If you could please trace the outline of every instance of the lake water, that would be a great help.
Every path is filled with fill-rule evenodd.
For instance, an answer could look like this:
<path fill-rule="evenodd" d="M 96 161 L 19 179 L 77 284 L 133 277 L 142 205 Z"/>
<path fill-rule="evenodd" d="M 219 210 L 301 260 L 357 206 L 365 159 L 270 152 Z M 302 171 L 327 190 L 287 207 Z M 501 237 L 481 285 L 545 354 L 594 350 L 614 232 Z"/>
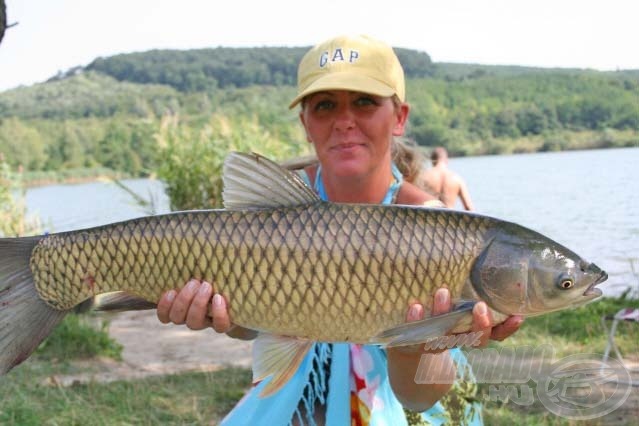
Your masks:
<path fill-rule="evenodd" d="M 567 246 L 608 272 L 610 278 L 602 287 L 606 295 L 619 294 L 630 286 L 639 295 L 639 148 L 618 149 L 460 158 L 452 158 L 449 166 L 465 178 L 478 212 L 518 223 L 538 231 Z M 29 189 L 26 195 L 28 211 L 38 214 L 46 229 L 58 232 L 94 226 L 128 219 L 147 214 L 125 191 L 110 183 L 97 182 L 77 185 L 55 185 Z M 123 181 L 127 186 L 143 197 L 155 199 L 157 213 L 167 212 L 169 208 L 162 184 L 158 180 L 140 179 Z"/>

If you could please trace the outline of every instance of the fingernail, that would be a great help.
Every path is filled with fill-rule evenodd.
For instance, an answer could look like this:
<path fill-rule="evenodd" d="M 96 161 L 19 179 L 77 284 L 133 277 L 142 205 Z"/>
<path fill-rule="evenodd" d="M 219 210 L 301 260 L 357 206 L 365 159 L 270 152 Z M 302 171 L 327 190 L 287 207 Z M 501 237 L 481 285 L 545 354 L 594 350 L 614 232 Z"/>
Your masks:
<path fill-rule="evenodd" d="M 448 302 L 449 298 L 449 293 L 448 289 L 444 288 L 440 289 L 438 289 L 436 293 L 436 299 L 438 303 L 443 304 Z"/>
<path fill-rule="evenodd" d="M 416 320 L 419 318 L 421 309 L 419 305 L 412 305 L 409 310 L 409 314 L 408 315 L 410 320 Z"/>
<path fill-rule="evenodd" d="M 216 307 L 223 307 L 224 303 L 224 301 L 223 297 L 219 294 L 215 294 L 213 297 L 213 305 Z"/>
<path fill-rule="evenodd" d="M 480 315 L 484 315 L 487 313 L 487 309 L 485 303 L 481 302 L 478 302 L 475 308 L 476 313 Z"/>
<path fill-rule="evenodd" d="M 198 282 L 195 280 L 190 280 L 184 288 L 190 291 L 194 291 L 198 285 Z"/>
<path fill-rule="evenodd" d="M 205 294 L 209 292 L 211 288 L 211 286 L 210 284 L 206 282 L 202 282 L 202 283 L 198 291 L 199 294 Z"/>
<path fill-rule="evenodd" d="M 176 291 L 174 290 L 170 290 L 166 295 L 166 300 L 170 301 L 168 302 L 173 302 L 176 296 Z"/>

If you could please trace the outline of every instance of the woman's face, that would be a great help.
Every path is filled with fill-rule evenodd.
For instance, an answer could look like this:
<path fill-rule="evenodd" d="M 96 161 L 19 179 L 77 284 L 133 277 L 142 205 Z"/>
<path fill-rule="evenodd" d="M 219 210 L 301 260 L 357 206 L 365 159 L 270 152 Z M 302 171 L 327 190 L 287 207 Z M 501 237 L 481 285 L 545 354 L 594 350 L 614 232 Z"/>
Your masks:
<path fill-rule="evenodd" d="M 300 114 L 300 118 L 305 128 L 308 141 L 314 144 L 316 152 L 324 170 L 334 176 L 353 177 L 363 177 L 385 164 L 390 164 L 390 153 L 393 136 L 399 136 L 403 134 L 409 108 L 407 104 L 395 105 L 392 98 L 341 90 L 314 93 L 305 98 L 304 105 Z"/>

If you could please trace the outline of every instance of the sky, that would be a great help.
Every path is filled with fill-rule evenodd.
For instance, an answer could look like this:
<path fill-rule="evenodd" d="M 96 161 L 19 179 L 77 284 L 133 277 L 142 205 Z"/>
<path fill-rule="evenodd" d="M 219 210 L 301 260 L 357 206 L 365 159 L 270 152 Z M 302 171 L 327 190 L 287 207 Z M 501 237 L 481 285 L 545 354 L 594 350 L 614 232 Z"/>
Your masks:
<path fill-rule="evenodd" d="M 8 29 L 0 46 L 0 91 L 44 81 L 57 73 L 79 65 L 87 65 L 98 57 L 155 49 L 188 49 L 223 46 L 238 47 L 271 46 L 310 46 L 334 36 L 344 34 L 368 34 L 396 47 L 409 48 L 427 52 L 435 62 L 448 62 L 571 68 L 589 68 L 598 70 L 639 69 L 639 0 L 361 0 L 324 0 L 311 2 L 300 0 L 6 0 L 8 24 L 17 22 L 16 26 Z"/>

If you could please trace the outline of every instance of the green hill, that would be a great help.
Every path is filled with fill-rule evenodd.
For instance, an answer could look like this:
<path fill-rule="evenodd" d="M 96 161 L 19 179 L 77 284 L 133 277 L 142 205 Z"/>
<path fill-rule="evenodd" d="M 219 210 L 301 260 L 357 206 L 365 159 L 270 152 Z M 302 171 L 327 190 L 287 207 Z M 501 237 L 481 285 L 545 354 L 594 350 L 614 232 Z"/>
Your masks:
<path fill-rule="evenodd" d="M 212 88 L 247 87 L 253 85 L 296 85 L 297 65 L 309 47 L 289 47 L 233 48 L 218 47 L 213 49 L 203 49 L 183 51 L 177 50 L 155 50 L 146 52 L 118 55 L 107 58 L 98 58 L 86 67 L 86 71 L 95 71 L 111 76 L 120 81 L 126 81 L 144 84 L 165 84 L 184 92 L 204 91 Z M 429 75 L 433 69 L 430 57 L 425 53 L 398 48 L 397 53 L 404 66 L 407 77 L 421 77 Z"/>
<path fill-rule="evenodd" d="M 185 51 L 157 50 L 98 58 L 86 67 L 76 67 L 53 77 L 47 82 L 0 92 L 0 150 L 11 165 L 22 165 L 29 170 L 53 170 L 103 166 L 134 174 L 143 174 L 155 169 L 156 136 L 166 117 L 179 117 L 180 125 L 193 134 L 204 131 L 212 116 L 243 117 L 286 142 L 302 140 L 296 112 L 286 108 L 295 91 L 296 65 L 308 47 L 217 48 Z M 423 146 L 445 145 L 456 155 L 466 155 L 621 146 L 636 146 L 639 142 L 639 69 L 613 72 L 467 64 L 433 63 L 427 53 L 404 49 L 396 49 L 406 73 L 411 114 L 408 131 L 410 136 Z"/>

